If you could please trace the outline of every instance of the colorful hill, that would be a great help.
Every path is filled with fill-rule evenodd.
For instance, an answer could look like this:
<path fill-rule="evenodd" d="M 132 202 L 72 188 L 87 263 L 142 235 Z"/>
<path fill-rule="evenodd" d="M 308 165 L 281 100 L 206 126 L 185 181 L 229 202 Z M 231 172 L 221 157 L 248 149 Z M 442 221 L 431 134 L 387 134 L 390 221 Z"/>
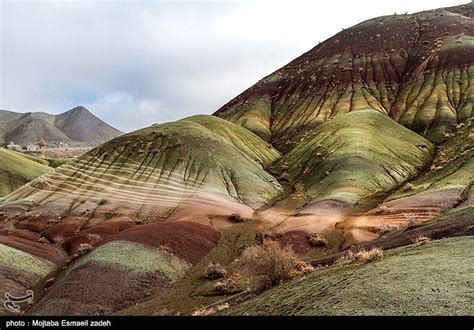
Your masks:
<path fill-rule="evenodd" d="M 472 116 L 473 80 L 472 61 L 474 50 L 472 44 L 474 29 L 472 4 L 422 12 L 410 15 L 391 15 L 368 20 L 345 30 L 332 37 L 257 83 L 218 110 L 215 114 L 249 129 L 282 151 L 288 143 L 296 144 L 302 134 L 329 119 L 348 112 L 371 108 L 391 117 L 396 121 L 422 135 L 432 142 L 438 142 L 458 124 L 465 121 Z"/>
<path fill-rule="evenodd" d="M 35 144 L 42 139 L 49 143 L 66 143 L 70 146 L 96 146 L 106 142 L 124 133 L 107 124 L 89 112 L 86 108 L 80 106 L 58 115 L 53 115 L 41 112 L 18 113 L 4 110 L 0 110 L 0 143 L 8 143 L 13 142 L 17 144 L 25 146 L 29 144 Z"/>
<path fill-rule="evenodd" d="M 44 315 L 81 314 L 190 314 L 200 308 L 230 302 L 229 314 L 472 314 L 469 281 L 474 220 L 472 104 L 474 39 L 473 3 L 409 15 L 395 15 L 372 19 L 342 31 L 264 79 L 218 110 L 214 116 L 201 115 L 145 128 L 108 141 L 60 167 L 29 182 L 5 196 L 0 205 L 0 252 L 9 257 L 0 259 L 0 272 L 7 281 L 0 282 L 0 293 L 34 287 L 38 300 L 27 313 Z M 298 257 L 315 266 L 329 266 L 272 289 L 252 299 L 239 303 L 259 279 L 238 264 L 246 247 L 261 244 L 266 238 L 291 247 Z M 69 138 L 83 140 L 97 132 L 97 140 L 112 138 L 95 126 L 83 127 L 90 115 L 82 108 L 50 121 L 45 114 L 36 114 L 34 127 L 67 130 Z M 386 250 L 384 259 L 366 265 L 333 263 L 351 251 L 376 247 Z M 236 282 L 230 291 L 216 292 L 214 285 L 224 285 L 203 276 L 210 262 L 217 262 L 228 270 L 226 279 Z M 20 272 L 14 260 L 26 260 L 25 278 L 11 276 Z M 0 117 L 18 122 L 26 118 L 0 112 Z M 430 243 L 407 248 L 421 237 Z"/>

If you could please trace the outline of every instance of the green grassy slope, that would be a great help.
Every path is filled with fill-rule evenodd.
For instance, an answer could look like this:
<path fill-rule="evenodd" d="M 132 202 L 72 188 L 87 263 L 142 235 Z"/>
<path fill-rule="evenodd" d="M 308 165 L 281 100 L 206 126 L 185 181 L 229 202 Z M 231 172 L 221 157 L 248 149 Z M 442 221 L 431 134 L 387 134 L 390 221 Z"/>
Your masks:
<path fill-rule="evenodd" d="M 227 315 L 472 315 L 474 311 L 474 290 L 472 284 L 474 276 L 474 237 L 464 237 L 431 242 L 421 246 L 410 246 L 386 252 L 383 259 L 367 264 L 339 264 L 318 270 L 308 275 L 271 289 L 256 297 L 230 308 L 223 313 Z"/>
<path fill-rule="evenodd" d="M 455 134 L 444 143 L 439 146 L 429 171 L 410 183 L 410 189 L 403 189 L 403 187 L 387 198 L 387 201 L 415 195 L 422 192 L 429 191 L 437 191 L 445 189 L 462 189 L 466 194 L 469 190 L 474 180 L 474 135 L 472 131 L 473 127 L 472 121 L 468 121 L 466 125 L 459 127 Z"/>
<path fill-rule="evenodd" d="M 292 184 L 299 182 L 304 183 L 306 195 L 308 199 L 334 198 L 353 203 L 364 197 L 374 193 L 393 189 L 409 178 L 415 175 L 430 164 L 433 147 L 430 142 L 400 125 L 388 117 L 374 110 L 362 110 L 339 116 L 306 133 L 301 139 L 298 145 L 282 158 L 275 167 L 276 171 L 281 174 L 287 171 Z"/>
<path fill-rule="evenodd" d="M 178 207 L 191 206 L 200 208 L 207 207 L 214 209 L 205 212 L 228 212 L 231 203 L 234 209 L 243 207 L 249 212 L 251 208 L 258 207 L 279 195 L 282 189 L 277 180 L 265 171 L 263 167 L 279 158 L 279 153 L 255 135 L 242 127 L 213 116 L 197 116 L 174 122 L 153 126 L 124 135 L 94 149 L 39 180 L 9 196 L 8 203 L 25 198 L 34 202 L 40 202 L 39 209 L 48 208 L 48 200 L 53 199 L 55 203 L 63 203 L 63 211 L 54 206 L 54 212 L 66 213 L 71 205 L 83 204 L 90 199 L 97 209 L 93 216 L 102 217 L 112 212 L 116 216 L 133 214 L 140 218 L 147 217 L 155 219 L 166 217 Z M 190 208 L 189 211 L 196 212 L 196 208 Z"/>
<path fill-rule="evenodd" d="M 51 169 L 49 161 L 34 157 L 25 155 L 2 148 L 0 148 L 0 197 L 8 194 L 17 188 L 30 181 L 50 171 Z"/>

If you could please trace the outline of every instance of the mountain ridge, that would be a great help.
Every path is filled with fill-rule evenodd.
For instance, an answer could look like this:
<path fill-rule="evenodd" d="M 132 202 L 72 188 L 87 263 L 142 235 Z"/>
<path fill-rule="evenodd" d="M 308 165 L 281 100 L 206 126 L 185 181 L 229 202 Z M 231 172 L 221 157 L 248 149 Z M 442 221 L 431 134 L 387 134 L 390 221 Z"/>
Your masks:
<path fill-rule="evenodd" d="M 238 304 L 228 313 L 319 313 L 312 299 L 300 299 L 314 287 L 313 297 L 334 313 L 335 302 L 352 314 L 416 312 L 417 305 L 428 314 L 460 314 L 473 309 L 460 298 L 446 310 L 445 299 L 470 293 L 465 277 L 473 267 L 462 265 L 472 250 L 474 195 L 473 73 L 474 29 L 471 4 L 406 15 L 394 15 L 372 19 L 339 33 L 265 78 L 212 115 L 200 115 L 144 128 L 115 138 L 28 183 L 0 199 L 0 252 L 9 258 L 0 258 L 0 294 L 25 292 L 27 282 L 39 286 L 37 303 L 26 312 L 34 315 L 145 314 L 188 314 L 226 302 Z M 284 284 L 240 306 L 233 293 L 247 294 L 268 285 L 242 262 L 242 252 L 251 246 L 258 246 L 267 239 L 292 249 L 299 258 L 317 267 L 312 273 Z M 338 259 L 375 248 L 386 250 L 385 258 L 368 263 L 337 264 Z M 205 278 L 210 268 L 224 268 L 229 276 L 215 280 Z M 68 118 L 83 118 L 83 108 L 68 113 Z M 367 294 L 367 305 L 358 304 L 361 289 Z M 447 291 L 435 291 L 438 281 L 445 283 Z M 433 272 L 440 281 L 431 276 L 428 288 L 422 281 Z M 407 282 L 406 265 L 416 280 Z M 341 267 L 349 271 L 343 279 L 337 274 Z M 420 295 L 429 302 L 412 304 Z M 34 119 L 52 125 L 39 114 Z M 413 254 L 419 254 L 411 265 L 407 263 Z M 44 291 L 43 282 L 55 282 Z M 69 128 L 67 119 L 57 121 Z M 376 290 L 366 290 L 376 282 Z M 393 308 L 388 311 L 381 301 Z M 451 277 L 452 270 L 461 276 Z M 454 285 L 444 279 L 453 278 Z"/>
<path fill-rule="evenodd" d="M 43 112 L 33 112 L 19 113 L 7 110 L 0 110 L 0 143 L 8 143 L 13 142 L 21 145 L 34 144 L 43 139 L 48 143 L 55 143 L 59 142 L 66 143 L 71 146 L 97 146 L 114 138 L 124 133 L 109 125 L 82 106 L 79 106 L 57 115 L 50 114 Z"/>
<path fill-rule="evenodd" d="M 297 140 L 299 131 L 309 130 L 329 119 L 344 113 L 370 107 L 391 117 L 396 121 L 422 135 L 432 142 L 441 142 L 446 134 L 450 134 L 456 125 L 467 120 L 472 114 L 474 75 L 471 60 L 474 56 L 474 48 L 469 46 L 473 43 L 474 25 L 471 18 L 474 14 L 474 3 L 422 12 L 408 15 L 392 15 L 370 19 L 338 33 L 264 78 L 218 109 L 214 114 L 243 126 L 270 142 L 280 150 L 287 149 L 283 144 L 288 140 Z"/>

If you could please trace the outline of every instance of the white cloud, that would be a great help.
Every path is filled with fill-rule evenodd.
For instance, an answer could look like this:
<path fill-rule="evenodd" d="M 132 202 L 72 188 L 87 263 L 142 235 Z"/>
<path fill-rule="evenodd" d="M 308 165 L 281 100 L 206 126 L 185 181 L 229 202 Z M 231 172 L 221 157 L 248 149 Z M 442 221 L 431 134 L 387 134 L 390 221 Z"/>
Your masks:
<path fill-rule="evenodd" d="M 157 122 L 170 121 L 197 113 L 211 113 L 237 94 L 263 77 L 342 29 L 378 15 L 416 11 L 457 4 L 457 0 L 433 0 L 426 2 L 403 0 L 384 2 L 371 0 L 349 1 L 279 1 L 271 0 L 249 1 L 103 1 L 16 1 L 0 0 L 0 107 L 17 111 L 43 111 L 58 113 L 78 105 L 84 105 L 103 119 L 123 130 L 131 130 Z"/>

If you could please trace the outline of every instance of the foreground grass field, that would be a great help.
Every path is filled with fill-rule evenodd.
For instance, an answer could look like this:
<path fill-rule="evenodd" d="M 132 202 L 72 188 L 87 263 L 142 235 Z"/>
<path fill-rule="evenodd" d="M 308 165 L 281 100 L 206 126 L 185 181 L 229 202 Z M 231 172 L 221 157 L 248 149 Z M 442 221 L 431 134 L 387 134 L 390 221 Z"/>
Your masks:
<path fill-rule="evenodd" d="M 474 237 L 463 237 L 430 242 L 419 246 L 412 245 L 386 252 L 384 258 L 366 264 L 354 263 L 339 263 L 333 266 L 317 270 L 310 274 L 274 288 L 261 295 L 230 308 L 223 313 L 227 315 L 472 315 L 474 311 Z"/>

